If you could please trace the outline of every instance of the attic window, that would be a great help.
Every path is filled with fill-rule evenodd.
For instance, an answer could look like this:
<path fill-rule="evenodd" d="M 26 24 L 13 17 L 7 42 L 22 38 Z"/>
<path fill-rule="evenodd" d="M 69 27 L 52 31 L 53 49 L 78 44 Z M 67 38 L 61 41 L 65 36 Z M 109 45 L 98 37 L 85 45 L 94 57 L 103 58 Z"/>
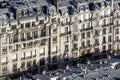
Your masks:
<path fill-rule="evenodd" d="M 12 29 L 16 29 L 16 25 L 12 25 Z"/>
<path fill-rule="evenodd" d="M 44 20 L 40 20 L 40 24 L 44 24 Z"/>

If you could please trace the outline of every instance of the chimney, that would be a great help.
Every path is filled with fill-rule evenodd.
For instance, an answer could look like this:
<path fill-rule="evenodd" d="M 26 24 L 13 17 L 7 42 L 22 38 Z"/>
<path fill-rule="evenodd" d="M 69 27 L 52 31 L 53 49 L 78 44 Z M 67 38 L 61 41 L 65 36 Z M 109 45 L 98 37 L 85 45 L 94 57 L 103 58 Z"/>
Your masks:
<path fill-rule="evenodd" d="M 53 0 L 53 4 L 56 6 L 56 10 L 58 13 L 59 5 L 59 1 L 61 0 Z"/>
<path fill-rule="evenodd" d="M 78 10 L 79 10 L 78 5 L 78 0 L 72 0 L 74 1 L 74 5 L 77 9 Z"/>

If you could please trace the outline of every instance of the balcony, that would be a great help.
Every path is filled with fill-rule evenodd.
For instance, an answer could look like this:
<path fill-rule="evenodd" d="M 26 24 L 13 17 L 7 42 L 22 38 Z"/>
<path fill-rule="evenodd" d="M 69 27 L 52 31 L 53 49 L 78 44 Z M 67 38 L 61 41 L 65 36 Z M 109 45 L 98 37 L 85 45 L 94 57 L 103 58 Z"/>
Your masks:
<path fill-rule="evenodd" d="M 22 40 L 21 38 L 21 41 L 25 41 L 27 40 L 23 38 Z"/>
<path fill-rule="evenodd" d="M 57 63 L 57 62 L 56 58 L 55 60 L 52 60 L 52 63 Z"/>
<path fill-rule="evenodd" d="M 33 37 L 35 38 L 35 39 L 39 37 L 37 35 Z"/>
<path fill-rule="evenodd" d="M 64 26 L 69 25 L 69 22 L 65 22 L 67 23 L 61 23 L 61 26 Z"/>
<path fill-rule="evenodd" d="M 93 46 L 91 45 L 87 45 L 86 48 L 91 48 Z"/>
<path fill-rule="evenodd" d="M 33 57 L 31 56 L 27 57 L 25 58 L 27 59 L 31 59 Z"/>
<path fill-rule="evenodd" d="M 2 65 L 5 65 L 9 62 L 3 62 Z"/>
<path fill-rule="evenodd" d="M 75 38 L 71 41 L 75 42 L 73 41 L 78 41 L 78 38 Z"/>
<path fill-rule="evenodd" d="M 30 37 L 27 37 L 27 40 L 32 40 L 34 38 Z"/>
<path fill-rule="evenodd" d="M 13 49 L 12 52 L 14 52 L 18 51 L 18 47 L 17 49 Z"/>
<path fill-rule="evenodd" d="M 24 57 L 22 58 L 21 59 L 21 60 L 25 60 L 25 57 Z"/>
<path fill-rule="evenodd" d="M 71 34 L 71 31 L 67 31 L 69 32 L 61 33 L 60 36 L 63 36 Z"/>
<path fill-rule="evenodd" d="M 114 27 L 120 27 L 120 24 L 114 24 Z"/>
<path fill-rule="evenodd" d="M 45 51 L 44 53 L 40 53 L 40 56 L 44 56 L 45 55 Z"/>
<path fill-rule="evenodd" d="M 68 62 L 69 60 L 69 58 L 67 57 L 63 59 L 65 61 L 63 62 Z"/>
<path fill-rule="evenodd" d="M 12 62 L 16 62 L 17 60 L 18 59 L 13 59 Z"/>
<path fill-rule="evenodd" d="M 56 54 L 58 52 L 56 51 L 54 52 L 52 52 L 52 54 Z"/>
<path fill-rule="evenodd" d="M 114 15 L 114 19 L 119 19 L 120 17 L 120 15 Z"/>
<path fill-rule="evenodd" d="M 53 44 L 57 43 L 57 41 L 52 41 Z"/>
<path fill-rule="evenodd" d="M 84 49 L 87 47 L 83 46 L 79 48 L 79 50 Z"/>
<path fill-rule="evenodd" d="M 103 24 L 102 27 L 106 27 L 114 25 L 112 24 L 114 23 L 110 23 L 108 24 Z"/>
<path fill-rule="evenodd" d="M 115 40 L 114 42 L 116 43 L 120 42 L 120 38 L 119 40 Z"/>
<path fill-rule="evenodd" d="M 112 13 L 108 15 L 101 15 L 101 18 L 109 17 L 112 16 Z"/>
<path fill-rule="evenodd" d="M 106 44 L 106 41 L 103 41 L 102 44 Z"/>
<path fill-rule="evenodd" d="M 19 42 L 18 41 L 18 39 L 14 40 L 13 39 L 13 43 Z"/>
<path fill-rule="evenodd" d="M 64 52 L 69 52 L 69 49 L 65 49 Z"/>
<path fill-rule="evenodd" d="M 94 28 L 92 27 L 88 28 L 79 30 L 82 31 L 80 32 L 85 31 L 92 30 Z"/>
<path fill-rule="evenodd" d="M 92 46 L 96 47 L 100 45 L 100 44 L 101 43 L 97 43 Z"/>
<path fill-rule="evenodd" d="M 78 51 L 78 48 L 73 48 L 72 51 Z"/>

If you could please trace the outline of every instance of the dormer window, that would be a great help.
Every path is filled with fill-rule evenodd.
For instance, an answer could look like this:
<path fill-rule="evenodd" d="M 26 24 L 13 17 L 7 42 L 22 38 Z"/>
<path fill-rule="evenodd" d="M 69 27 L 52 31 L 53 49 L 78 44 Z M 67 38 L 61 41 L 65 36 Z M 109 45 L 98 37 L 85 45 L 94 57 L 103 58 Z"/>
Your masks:
<path fill-rule="evenodd" d="M 32 15 L 32 10 L 31 9 L 27 11 L 28 13 L 28 15 Z"/>
<path fill-rule="evenodd" d="M 12 25 L 12 29 L 16 29 L 18 27 L 16 25 Z"/>
<path fill-rule="evenodd" d="M 27 14 L 27 10 L 23 10 L 22 13 L 23 16 L 27 16 L 28 12 Z"/>
<path fill-rule="evenodd" d="M 41 12 L 40 8 L 36 7 L 38 8 L 34 8 L 34 11 L 38 14 L 42 13 Z"/>
<path fill-rule="evenodd" d="M 40 20 L 40 24 L 44 24 L 44 20 Z"/>

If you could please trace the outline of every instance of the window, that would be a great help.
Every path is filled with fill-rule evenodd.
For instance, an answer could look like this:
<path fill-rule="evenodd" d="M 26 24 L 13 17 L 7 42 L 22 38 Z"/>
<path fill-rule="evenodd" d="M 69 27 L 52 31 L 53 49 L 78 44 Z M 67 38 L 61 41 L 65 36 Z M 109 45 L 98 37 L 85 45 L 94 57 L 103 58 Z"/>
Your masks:
<path fill-rule="evenodd" d="M 65 27 L 65 33 L 69 32 L 68 31 L 68 27 Z"/>
<path fill-rule="evenodd" d="M 103 34 L 106 34 L 106 28 L 103 29 Z"/>
<path fill-rule="evenodd" d="M 26 55 L 25 54 L 26 58 L 31 58 L 32 56 L 32 51 L 29 51 L 25 53 Z"/>
<path fill-rule="evenodd" d="M 81 33 L 81 39 L 85 39 L 85 33 Z"/>
<path fill-rule="evenodd" d="M 68 51 L 68 45 L 65 45 L 65 51 Z"/>
<path fill-rule="evenodd" d="M 64 37 L 64 42 L 69 42 L 69 37 L 67 36 Z"/>
<path fill-rule="evenodd" d="M 73 35 L 73 39 L 74 41 L 78 41 L 78 35 Z"/>
<path fill-rule="evenodd" d="M 1 28 L 1 32 L 6 32 L 6 28 Z"/>
<path fill-rule="evenodd" d="M 99 30 L 95 30 L 95 36 L 99 36 L 100 35 L 100 31 Z"/>
<path fill-rule="evenodd" d="M 12 25 L 12 29 L 16 29 L 18 27 L 16 25 Z"/>
<path fill-rule="evenodd" d="M 81 21 L 85 20 L 84 19 L 84 15 L 82 13 L 81 15 Z"/>
<path fill-rule="evenodd" d="M 99 39 L 95 39 L 95 43 L 93 44 L 99 44 Z"/>
<path fill-rule="evenodd" d="M 87 38 L 90 38 L 90 32 L 87 32 Z"/>
<path fill-rule="evenodd" d="M 3 44 L 7 43 L 7 38 L 6 37 L 2 37 L 1 40 L 2 45 Z"/>
<path fill-rule="evenodd" d="M 54 42 L 52 43 L 57 43 L 57 36 L 56 36 L 54 37 L 53 37 L 52 41 Z"/>
<path fill-rule="evenodd" d="M 88 22 L 87 27 L 87 28 L 91 27 L 90 22 Z"/>
<path fill-rule="evenodd" d="M 3 67 L 2 68 L 2 73 L 4 76 L 7 72 L 7 66 Z"/>
<path fill-rule="evenodd" d="M 36 26 L 35 25 L 35 22 L 32 22 L 32 27 Z"/>
<path fill-rule="evenodd" d="M 40 20 L 40 24 L 44 24 L 44 20 Z"/>
<path fill-rule="evenodd" d="M 90 40 L 87 40 L 87 45 L 90 46 Z"/>
<path fill-rule="evenodd" d="M 111 50 L 112 47 L 110 43 L 108 46 L 108 50 Z"/>
<path fill-rule="evenodd" d="M 45 59 L 43 58 L 41 59 L 40 60 L 40 65 L 45 65 Z"/>
<path fill-rule="evenodd" d="M 36 50 L 33 50 L 32 52 L 32 56 L 35 57 L 36 57 Z"/>
<path fill-rule="evenodd" d="M 17 63 L 13 64 L 13 70 L 14 72 L 17 71 Z"/>
<path fill-rule="evenodd" d="M 108 29 L 108 33 L 112 33 L 112 27 L 109 27 Z"/>
<path fill-rule="evenodd" d="M 54 30 L 53 28 L 53 33 L 57 33 L 57 28 L 55 28 Z"/>
<path fill-rule="evenodd" d="M 103 51 L 106 51 L 106 46 L 103 46 Z"/>
<path fill-rule="evenodd" d="M 7 64 L 7 57 L 3 57 L 1 60 L 2 65 L 3 64 Z"/>
<path fill-rule="evenodd" d="M 56 18 L 54 18 L 52 19 L 51 20 L 52 23 L 56 22 Z"/>
<path fill-rule="evenodd" d="M 81 43 L 81 47 L 85 47 L 85 41 L 84 41 L 82 42 Z"/>
<path fill-rule="evenodd" d="M 74 50 L 78 49 L 78 45 L 77 44 L 73 44 L 73 50 L 76 49 Z"/>
<path fill-rule="evenodd" d="M 106 23 L 106 19 L 103 19 L 103 25 L 107 24 Z"/>
<path fill-rule="evenodd" d="M 111 12 L 111 10 L 109 8 L 107 11 L 108 16 Z"/>
<path fill-rule="evenodd" d="M 21 60 L 25 59 L 25 52 L 22 52 L 21 55 Z"/>
<path fill-rule="evenodd" d="M 27 62 L 27 67 L 30 67 L 32 62 L 30 61 Z"/>
<path fill-rule="evenodd" d="M 13 54 L 12 57 L 12 61 L 17 61 L 17 54 Z"/>
<path fill-rule="evenodd" d="M 3 47 L 2 50 L 2 52 L 7 52 L 7 47 Z"/>
<path fill-rule="evenodd" d="M 106 43 L 106 37 L 103 37 L 103 43 Z"/>
<path fill-rule="evenodd" d="M 21 24 L 21 28 L 24 28 L 24 24 Z"/>
<path fill-rule="evenodd" d="M 40 55 L 44 55 L 45 53 L 45 48 L 40 48 Z"/>
<path fill-rule="evenodd" d="M 78 26 L 73 26 L 73 31 L 74 31 L 78 30 Z"/>
<path fill-rule="evenodd" d="M 25 22 L 25 27 L 28 28 L 30 27 L 30 22 L 26 23 Z"/>
<path fill-rule="evenodd" d="M 53 53 L 57 53 L 57 46 L 53 46 L 55 47 L 52 47 L 52 51 Z"/>
<path fill-rule="evenodd" d="M 119 36 L 117 36 L 115 37 L 116 41 L 119 41 Z"/>
<path fill-rule="evenodd" d="M 112 40 L 112 36 L 108 36 L 108 42 L 111 42 Z"/>
<path fill-rule="evenodd" d="M 99 26 L 99 22 L 97 21 L 95 21 L 95 26 L 98 27 Z"/>
<path fill-rule="evenodd" d="M 21 64 L 21 68 L 24 69 L 25 67 L 25 62 L 22 62 Z"/>
<path fill-rule="evenodd" d="M 119 29 L 116 29 L 115 32 L 117 34 L 119 34 Z"/>

